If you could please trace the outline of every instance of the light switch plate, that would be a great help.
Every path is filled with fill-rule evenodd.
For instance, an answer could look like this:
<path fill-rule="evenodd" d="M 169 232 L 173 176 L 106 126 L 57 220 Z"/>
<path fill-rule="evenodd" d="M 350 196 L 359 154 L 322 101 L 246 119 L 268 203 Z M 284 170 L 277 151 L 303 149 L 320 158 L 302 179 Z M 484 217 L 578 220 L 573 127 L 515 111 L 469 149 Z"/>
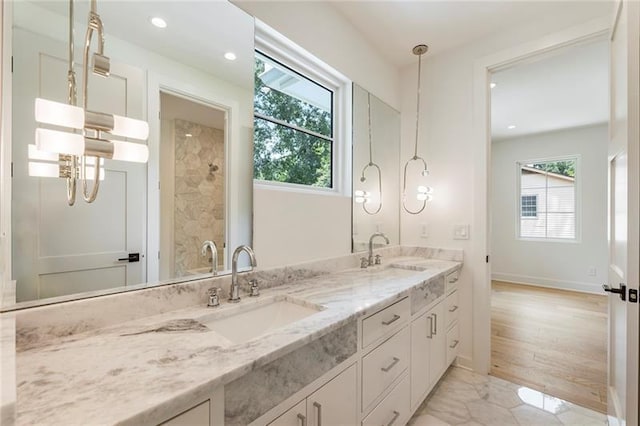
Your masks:
<path fill-rule="evenodd" d="M 454 233 L 453 238 L 457 240 L 468 240 L 470 237 L 470 225 L 466 224 L 457 224 L 455 225 L 454 226 Z"/>

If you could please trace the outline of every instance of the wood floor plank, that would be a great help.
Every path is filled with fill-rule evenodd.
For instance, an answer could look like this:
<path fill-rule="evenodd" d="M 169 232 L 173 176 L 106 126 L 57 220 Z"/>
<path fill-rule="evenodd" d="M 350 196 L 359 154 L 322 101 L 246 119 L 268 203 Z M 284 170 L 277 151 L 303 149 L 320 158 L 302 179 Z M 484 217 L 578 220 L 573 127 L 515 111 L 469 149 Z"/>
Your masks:
<path fill-rule="evenodd" d="M 603 296 L 494 281 L 492 285 L 492 362 L 491 375 L 517 383 L 606 414 L 607 354 L 607 297 Z"/>

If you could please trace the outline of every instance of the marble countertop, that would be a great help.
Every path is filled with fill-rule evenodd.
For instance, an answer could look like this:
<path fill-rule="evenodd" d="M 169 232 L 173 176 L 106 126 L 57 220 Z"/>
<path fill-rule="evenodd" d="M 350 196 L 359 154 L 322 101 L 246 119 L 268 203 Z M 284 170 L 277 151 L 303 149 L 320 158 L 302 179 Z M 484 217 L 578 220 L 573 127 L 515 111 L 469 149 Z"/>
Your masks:
<path fill-rule="evenodd" d="M 245 298 L 238 304 L 223 303 L 215 310 L 201 306 L 178 310 L 61 338 L 44 346 L 18 351 L 16 355 L 17 424 L 136 424 L 158 422 L 176 413 L 176 403 L 198 399 L 215 389 L 336 329 L 360 316 L 374 312 L 390 302 L 408 295 L 411 289 L 437 276 L 448 273 L 460 267 L 462 263 L 453 261 L 404 257 L 390 260 L 387 266 L 364 269 L 353 269 L 306 279 L 264 290 L 259 298 Z M 323 307 L 319 312 L 242 344 L 234 344 L 202 323 L 203 318 L 237 309 L 250 309 L 250 305 L 263 304 L 272 296 L 278 298 L 287 297 Z"/>

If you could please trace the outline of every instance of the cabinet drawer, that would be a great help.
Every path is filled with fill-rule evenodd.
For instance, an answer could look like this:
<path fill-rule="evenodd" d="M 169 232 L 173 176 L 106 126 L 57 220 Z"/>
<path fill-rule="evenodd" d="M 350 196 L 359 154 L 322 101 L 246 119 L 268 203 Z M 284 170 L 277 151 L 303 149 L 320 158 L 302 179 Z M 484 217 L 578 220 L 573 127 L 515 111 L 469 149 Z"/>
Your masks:
<path fill-rule="evenodd" d="M 363 426 L 375 425 L 391 426 L 395 425 L 400 426 L 406 424 L 410 417 L 409 388 L 409 380 L 408 375 L 403 378 L 387 397 L 378 404 L 366 418 L 362 422 Z"/>
<path fill-rule="evenodd" d="M 459 343 L 459 325 L 455 324 L 447 333 L 447 340 L 446 338 L 447 344 L 446 353 L 447 365 L 450 365 L 455 359 L 458 353 Z"/>
<path fill-rule="evenodd" d="M 162 426 L 210 426 L 210 401 L 208 400 L 188 410 L 165 422 L 160 425 Z"/>
<path fill-rule="evenodd" d="M 362 393 L 363 409 L 367 409 L 401 374 L 409 366 L 410 338 L 409 327 L 406 327 L 391 338 L 386 341 L 363 358 L 362 369 Z"/>
<path fill-rule="evenodd" d="M 364 348 L 379 339 L 390 334 L 410 318 L 410 300 L 406 298 L 364 319 L 362 325 L 362 347 Z"/>
<path fill-rule="evenodd" d="M 457 285 L 459 278 L 459 270 L 449 273 L 445 278 L 445 294 L 448 294 L 457 289 Z"/>
<path fill-rule="evenodd" d="M 454 323 L 458 320 L 459 310 L 459 291 L 455 291 L 448 295 L 445 300 L 445 304 L 446 310 L 445 314 L 446 318 L 446 329 L 449 329 L 452 325 Z"/>

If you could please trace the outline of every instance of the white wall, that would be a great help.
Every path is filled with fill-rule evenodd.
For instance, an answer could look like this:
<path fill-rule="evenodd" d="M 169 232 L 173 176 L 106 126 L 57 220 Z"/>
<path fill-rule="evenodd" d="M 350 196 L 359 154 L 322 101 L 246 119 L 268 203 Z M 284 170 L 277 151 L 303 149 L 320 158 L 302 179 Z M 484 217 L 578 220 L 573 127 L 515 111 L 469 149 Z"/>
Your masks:
<path fill-rule="evenodd" d="M 421 135 L 418 152 L 425 154 L 430 170 L 429 183 L 434 189 L 434 199 L 422 214 L 413 216 L 403 212 L 401 219 L 401 243 L 407 245 L 459 248 L 465 251 L 465 262 L 460 279 L 461 303 L 461 343 L 459 362 L 471 366 L 473 361 L 473 300 L 472 263 L 480 261 L 489 253 L 473 253 L 473 238 L 485 230 L 470 228 L 470 240 L 453 240 L 453 228 L 454 224 L 474 224 L 474 171 L 483 165 L 476 161 L 473 128 L 473 92 L 474 64 L 489 55 L 533 41 L 566 28 L 575 23 L 561 22 L 551 15 L 545 20 L 475 41 L 462 47 L 431 56 L 427 55 L 423 64 L 423 73 L 421 111 Z M 416 63 L 401 70 L 401 89 L 402 139 L 401 160 L 402 164 L 412 155 L 415 129 Z M 428 237 L 424 238 L 421 234 L 426 223 Z M 485 368 L 484 364 L 477 364 L 476 368 Z"/>
<path fill-rule="evenodd" d="M 254 246 L 259 265 L 264 267 L 281 265 L 315 259 L 349 254 L 351 250 L 351 197 L 319 195 L 268 188 L 262 185 L 254 185 Z M 386 62 L 349 22 L 327 2 L 262 2 L 236 1 L 234 3 L 393 107 L 399 110 L 398 73 L 396 68 Z"/>
<path fill-rule="evenodd" d="M 522 137 L 492 143 L 492 253 L 493 257 L 492 272 L 493 279 L 593 292 L 601 292 L 600 284 L 607 281 L 607 125 L 598 125 Z M 577 178 L 579 207 L 581 220 L 581 239 L 577 242 L 561 242 L 527 241 L 516 238 L 517 202 L 516 162 L 547 157 L 569 156 L 578 154 L 581 158 Z M 588 276 L 589 267 L 596 268 L 596 276 Z"/>

